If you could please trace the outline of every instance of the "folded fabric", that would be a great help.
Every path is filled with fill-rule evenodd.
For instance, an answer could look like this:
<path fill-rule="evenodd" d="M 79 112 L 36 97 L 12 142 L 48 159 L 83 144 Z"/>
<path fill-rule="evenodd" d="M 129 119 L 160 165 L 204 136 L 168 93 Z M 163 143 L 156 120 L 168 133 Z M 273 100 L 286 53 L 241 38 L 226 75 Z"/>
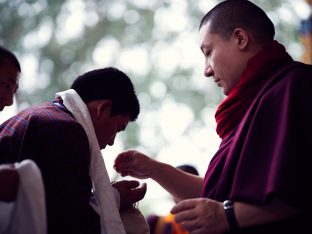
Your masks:
<path fill-rule="evenodd" d="M 14 165 L 15 166 L 19 175 L 19 186 L 16 201 L 7 204 L 3 203 L 0 204 L 1 213 L 0 232 L 2 234 L 47 234 L 46 208 L 45 203 L 45 193 L 41 173 L 34 161 L 28 159 Z"/>

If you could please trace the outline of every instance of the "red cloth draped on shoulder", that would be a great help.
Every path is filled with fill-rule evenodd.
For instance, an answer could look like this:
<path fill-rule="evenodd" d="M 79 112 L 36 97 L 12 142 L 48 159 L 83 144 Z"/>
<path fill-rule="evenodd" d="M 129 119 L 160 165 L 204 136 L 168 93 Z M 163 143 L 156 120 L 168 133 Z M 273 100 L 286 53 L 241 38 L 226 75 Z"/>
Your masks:
<path fill-rule="evenodd" d="M 215 116 L 217 124 L 217 134 L 223 139 L 229 135 L 239 124 L 257 93 L 273 69 L 275 69 L 281 65 L 285 65 L 286 61 L 292 62 L 293 60 L 286 51 L 285 47 L 274 40 L 264 48 L 248 62 L 246 70 L 243 73 L 238 84 L 232 89 L 227 97 L 222 101 L 217 110 Z"/>

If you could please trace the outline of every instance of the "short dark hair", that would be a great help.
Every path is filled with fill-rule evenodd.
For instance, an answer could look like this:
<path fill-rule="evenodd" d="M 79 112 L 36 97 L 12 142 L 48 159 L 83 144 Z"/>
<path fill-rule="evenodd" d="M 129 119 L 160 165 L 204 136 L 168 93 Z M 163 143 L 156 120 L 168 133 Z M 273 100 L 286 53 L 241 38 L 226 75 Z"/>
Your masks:
<path fill-rule="evenodd" d="M 130 120 L 133 121 L 136 119 L 140 111 L 140 107 L 138 99 L 135 92 L 134 87 L 129 77 L 124 73 L 116 68 L 112 67 L 108 67 L 106 68 L 93 70 L 83 74 L 76 78 L 71 86 L 80 96 L 85 103 L 88 103 L 95 100 L 101 100 L 106 99 L 112 101 L 112 116 L 120 114 L 125 115 L 130 115 Z"/>
<path fill-rule="evenodd" d="M 234 29 L 239 27 L 242 28 L 251 34 L 256 41 L 261 44 L 264 44 L 273 39 L 275 34 L 275 30 L 274 25 L 264 11 L 259 7 L 253 3 L 247 0 L 227 0 L 218 4 L 205 15 L 202 19 L 199 28 L 200 28 L 204 25 L 209 21 L 210 25 L 209 29 L 211 33 L 216 33 L 225 39 L 229 39 Z"/>
<path fill-rule="evenodd" d="M 176 167 L 177 168 L 185 172 L 195 175 L 199 175 L 198 171 L 194 166 L 187 164 L 183 164 Z"/>
<path fill-rule="evenodd" d="M 9 61 L 13 63 L 16 67 L 19 73 L 21 72 L 21 67 L 19 62 L 17 58 L 14 53 L 9 50 L 3 46 L 0 45 L 0 64 L 1 64 L 5 61 Z"/>

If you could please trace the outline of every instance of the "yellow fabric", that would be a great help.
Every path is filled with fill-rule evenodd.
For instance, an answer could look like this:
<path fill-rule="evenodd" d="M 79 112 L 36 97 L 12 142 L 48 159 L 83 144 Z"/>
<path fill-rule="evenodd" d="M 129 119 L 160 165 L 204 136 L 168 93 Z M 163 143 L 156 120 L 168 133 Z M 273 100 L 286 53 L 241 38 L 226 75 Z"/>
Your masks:
<path fill-rule="evenodd" d="M 189 234 L 189 232 L 184 230 L 181 225 L 175 222 L 174 217 L 172 214 L 169 214 L 169 215 L 161 217 L 160 216 L 158 220 L 155 229 L 155 234 Z M 169 229 L 170 230 L 172 231 L 170 233 Z M 170 225 L 170 228 L 169 227 Z"/>

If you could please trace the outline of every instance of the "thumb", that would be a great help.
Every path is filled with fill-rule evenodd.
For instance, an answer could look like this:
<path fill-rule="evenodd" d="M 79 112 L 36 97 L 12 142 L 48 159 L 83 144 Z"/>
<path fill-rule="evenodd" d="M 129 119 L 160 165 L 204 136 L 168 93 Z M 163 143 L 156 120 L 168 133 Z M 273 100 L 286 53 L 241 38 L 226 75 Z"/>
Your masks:
<path fill-rule="evenodd" d="M 142 200 L 144 197 L 146 193 L 147 189 L 147 185 L 146 183 L 142 183 L 139 187 L 135 189 L 137 193 L 138 200 Z"/>

